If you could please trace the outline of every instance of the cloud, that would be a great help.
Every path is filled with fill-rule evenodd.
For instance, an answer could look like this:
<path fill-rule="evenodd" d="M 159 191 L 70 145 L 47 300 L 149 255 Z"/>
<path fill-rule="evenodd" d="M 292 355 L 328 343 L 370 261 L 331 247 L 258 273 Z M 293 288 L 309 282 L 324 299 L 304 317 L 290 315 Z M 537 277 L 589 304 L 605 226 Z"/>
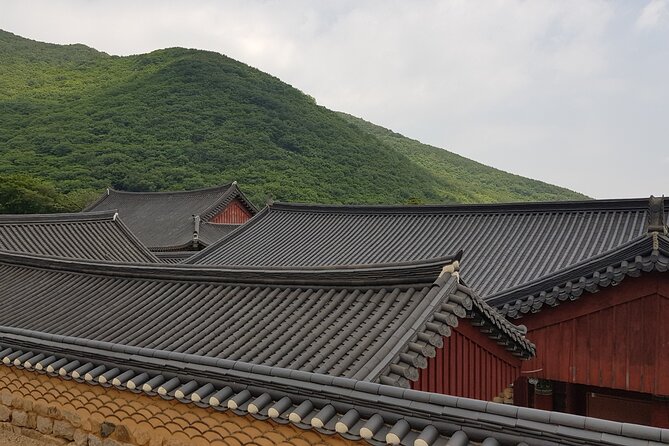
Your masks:
<path fill-rule="evenodd" d="M 669 0 L 651 0 L 642 10 L 637 19 L 635 24 L 640 29 L 652 29 L 661 24 L 667 23 L 669 19 Z"/>
<path fill-rule="evenodd" d="M 315 97 L 319 104 L 356 115 L 412 137 L 509 171 L 559 184 L 597 197 L 666 194 L 664 176 L 654 159 L 663 159 L 668 137 L 665 122 L 669 105 L 669 31 L 666 26 L 668 0 L 654 0 L 646 4 L 585 0 L 441 0 L 382 0 L 322 2 L 307 0 L 255 0 L 129 1 L 3 1 L 0 27 L 31 38 L 58 43 L 81 42 L 113 54 L 133 54 L 176 45 L 220 52 L 270 73 Z M 639 32 L 652 26 L 653 33 Z"/>

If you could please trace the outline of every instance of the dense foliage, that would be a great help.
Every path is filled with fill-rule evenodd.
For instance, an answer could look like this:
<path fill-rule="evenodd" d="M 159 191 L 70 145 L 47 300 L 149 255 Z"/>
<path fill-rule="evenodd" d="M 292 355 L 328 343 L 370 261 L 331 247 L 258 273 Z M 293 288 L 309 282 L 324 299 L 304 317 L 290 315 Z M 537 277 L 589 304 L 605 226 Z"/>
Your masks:
<path fill-rule="evenodd" d="M 35 186 L 21 190 L 52 190 L 59 196 L 52 200 L 51 210 L 77 210 L 105 187 L 136 191 L 191 189 L 237 180 L 253 201 L 262 204 L 268 197 L 275 200 L 339 203 L 388 203 L 560 199 L 583 197 L 573 192 L 491 169 L 442 150 L 428 147 L 317 105 L 309 96 L 269 75 L 217 53 L 176 48 L 128 57 L 109 56 L 82 45 L 54 45 L 35 42 L 0 30 L 0 171 L 7 185 L 27 182 Z M 0 209 L 6 212 L 23 210 L 4 206 Z"/>
<path fill-rule="evenodd" d="M 18 174 L 16 175 L 0 175 L 0 213 L 49 213 L 65 211 L 76 209 L 80 201 L 75 192 L 70 195 L 60 194 L 56 189 L 52 183 L 31 176 Z"/>

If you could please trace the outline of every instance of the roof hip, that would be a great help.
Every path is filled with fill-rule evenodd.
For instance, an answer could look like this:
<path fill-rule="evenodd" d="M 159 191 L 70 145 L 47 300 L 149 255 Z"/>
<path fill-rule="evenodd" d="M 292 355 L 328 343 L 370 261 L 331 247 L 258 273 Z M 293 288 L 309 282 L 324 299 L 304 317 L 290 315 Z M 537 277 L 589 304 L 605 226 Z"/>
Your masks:
<path fill-rule="evenodd" d="M 442 213 L 495 213 L 568 211 L 619 210 L 628 210 L 633 209 L 644 210 L 648 208 L 648 198 L 626 198 L 624 199 L 614 199 L 563 201 L 529 202 L 492 203 L 476 204 L 438 204 L 416 205 L 342 205 L 284 202 L 275 202 L 267 206 L 273 210 L 297 212 L 317 212 L 363 214 L 369 213 L 382 214 L 404 213 L 419 214 Z"/>

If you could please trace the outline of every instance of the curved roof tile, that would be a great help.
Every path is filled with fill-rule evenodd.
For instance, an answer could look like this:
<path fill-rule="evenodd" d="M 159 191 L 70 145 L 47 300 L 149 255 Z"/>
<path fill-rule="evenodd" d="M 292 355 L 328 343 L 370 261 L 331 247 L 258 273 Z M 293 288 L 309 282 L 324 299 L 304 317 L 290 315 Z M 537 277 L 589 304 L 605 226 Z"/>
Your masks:
<path fill-rule="evenodd" d="M 244 204 L 251 214 L 255 214 L 257 210 L 238 188 L 236 182 L 225 185 L 203 189 L 187 191 L 147 192 L 128 192 L 109 189 L 94 203 L 85 209 L 86 212 L 113 209 L 117 209 L 124 221 L 143 243 L 153 250 L 168 250 L 186 247 L 193 242 L 194 223 L 193 216 L 199 216 L 205 223 L 234 199 L 238 199 Z M 231 231 L 228 225 L 217 225 L 209 224 L 210 228 L 203 230 L 200 239 L 206 244 L 212 243 Z"/>
<path fill-rule="evenodd" d="M 665 272 L 669 270 L 669 238 L 666 234 L 653 233 L 648 236 L 643 236 L 618 248 L 558 272 L 553 275 L 501 293 L 488 301 L 492 305 L 498 308 L 502 314 L 515 318 L 527 313 L 539 312 L 545 305 L 556 306 L 563 302 L 579 299 L 585 291 L 593 293 L 604 287 L 615 286 L 627 277 L 636 277 L 645 272 Z"/>
<path fill-rule="evenodd" d="M 86 213 L 30 215 L 0 215 L 0 250 L 68 258 L 135 263 L 153 263 L 159 261 L 130 231 L 118 217 L 116 211 L 106 211 Z"/>
<path fill-rule="evenodd" d="M 293 270 L 229 270 L 174 266 L 149 266 L 82 263 L 0 253 L 0 299 L 3 303 L 0 324 L 48 333 L 174 352 L 179 352 L 367 380 L 378 380 L 382 375 L 402 386 L 418 378 L 416 368 L 426 368 L 426 358 L 436 354 L 430 343 L 430 338 L 449 334 L 449 326 L 456 326 L 461 318 L 483 319 L 490 336 L 501 334 L 502 342 L 513 354 L 523 357 L 533 355 L 534 347 L 519 330 L 477 298 L 458 285 L 457 275 L 442 271 L 443 264 L 456 264 L 453 258 L 403 264 L 331 269 Z"/>
<path fill-rule="evenodd" d="M 47 374 L 55 379 L 72 379 L 79 382 L 137 392 L 217 410 L 230 410 L 237 415 L 293 424 L 303 429 L 314 429 L 324 435 L 340 435 L 347 439 L 364 440 L 373 445 L 393 444 L 410 445 L 524 444 L 561 445 L 645 445 L 669 442 L 669 430 L 603 420 L 404 389 L 332 376 L 178 353 L 171 353 L 0 327 L 0 364 Z"/>
<path fill-rule="evenodd" d="M 195 264 L 250 266 L 295 266 L 367 264 L 414 260 L 440 256 L 458 250 L 464 251 L 461 273 L 467 284 L 487 299 L 511 289 L 540 279 L 607 252 L 647 234 L 649 215 L 649 199 L 624 199 L 620 200 L 595 200 L 576 202 L 524 203 L 483 205 L 409 206 L 332 206 L 285 204 L 275 204 L 264 209 L 246 225 L 186 261 Z"/>

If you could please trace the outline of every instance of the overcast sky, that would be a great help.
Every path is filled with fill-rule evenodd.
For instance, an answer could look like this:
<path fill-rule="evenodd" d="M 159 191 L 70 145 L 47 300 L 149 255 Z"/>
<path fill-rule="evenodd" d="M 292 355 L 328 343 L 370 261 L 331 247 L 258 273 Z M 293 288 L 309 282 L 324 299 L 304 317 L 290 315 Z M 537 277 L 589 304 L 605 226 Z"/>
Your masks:
<path fill-rule="evenodd" d="M 500 169 L 564 186 L 597 198 L 669 195 L 669 0 L 619 1 L 576 0 L 488 1 L 293 0 L 269 1 L 142 1 L 132 0 L 14 1 L 0 0 L 0 28 L 32 39 L 57 43 L 83 43 L 110 54 L 127 55 L 176 46 L 214 50 L 263 70 L 315 97 L 319 104 L 360 117 L 426 143 L 441 147 Z"/>

